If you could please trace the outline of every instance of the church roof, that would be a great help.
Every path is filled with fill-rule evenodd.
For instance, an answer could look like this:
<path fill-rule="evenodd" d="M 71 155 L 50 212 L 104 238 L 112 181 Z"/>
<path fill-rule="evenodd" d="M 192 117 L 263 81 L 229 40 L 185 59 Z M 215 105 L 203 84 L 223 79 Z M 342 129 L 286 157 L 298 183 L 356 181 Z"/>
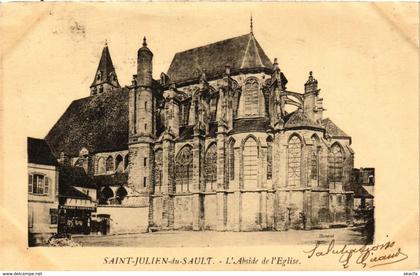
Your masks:
<path fill-rule="evenodd" d="M 287 115 L 284 117 L 285 127 L 286 128 L 292 128 L 309 127 L 314 128 L 323 129 L 323 126 L 307 117 L 301 110 L 297 110 Z"/>
<path fill-rule="evenodd" d="M 45 138 L 52 150 L 54 155 L 57 157 L 63 152 L 71 156 L 78 156 L 80 150 L 84 147 L 91 153 L 124 150 L 128 149 L 128 89 L 119 89 L 103 93 L 101 96 L 93 96 L 80 99 L 73 101 L 61 117 L 49 132 Z"/>
<path fill-rule="evenodd" d="M 229 65 L 231 69 L 232 74 L 250 69 L 265 69 L 271 71 L 273 66 L 271 62 L 252 33 L 224 40 L 181 52 L 176 53 L 174 57 L 167 73 L 172 83 L 179 83 L 186 82 L 198 79 L 204 72 L 209 80 L 223 75 L 225 71 L 225 66 Z"/>
<path fill-rule="evenodd" d="M 29 163 L 55 166 L 57 165 L 57 161 L 55 157 L 53 155 L 50 148 L 44 139 L 40 139 L 29 137 L 27 138 L 28 162 Z"/>
<path fill-rule="evenodd" d="M 326 131 L 331 137 L 336 138 L 351 137 L 348 135 L 335 124 L 331 119 L 327 118 L 326 118 L 321 121 L 322 126 L 326 129 Z"/>
<path fill-rule="evenodd" d="M 97 175 L 93 177 L 94 182 L 95 182 L 98 187 L 111 186 L 119 186 L 127 184 L 128 180 L 128 173 L 124 172 L 125 173 L 117 173 L 110 175 Z"/>
<path fill-rule="evenodd" d="M 234 120 L 233 125 L 233 129 L 231 133 L 231 134 L 235 133 L 250 132 L 264 132 L 268 129 L 270 128 L 270 123 L 268 119 L 264 117 L 258 117 L 256 118 L 239 118 Z"/>

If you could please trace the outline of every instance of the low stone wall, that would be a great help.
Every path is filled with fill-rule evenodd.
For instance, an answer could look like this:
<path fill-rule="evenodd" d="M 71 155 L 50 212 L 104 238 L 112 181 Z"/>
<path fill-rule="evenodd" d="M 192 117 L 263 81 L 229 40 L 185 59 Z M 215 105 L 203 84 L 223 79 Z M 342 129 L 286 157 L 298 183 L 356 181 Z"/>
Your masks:
<path fill-rule="evenodd" d="M 97 214 L 106 214 L 110 215 L 110 234 L 136 233 L 147 232 L 148 230 L 148 215 L 149 209 L 147 206 L 143 207 L 137 207 L 115 206 L 97 206 Z"/>

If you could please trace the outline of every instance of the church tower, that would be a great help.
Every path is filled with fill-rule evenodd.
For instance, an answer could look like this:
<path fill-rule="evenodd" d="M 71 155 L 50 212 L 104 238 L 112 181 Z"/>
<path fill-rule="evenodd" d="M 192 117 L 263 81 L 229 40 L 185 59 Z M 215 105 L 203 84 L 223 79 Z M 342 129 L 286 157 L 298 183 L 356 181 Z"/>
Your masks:
<path fill-rule="evenodd" d="M 153 54 L 147 46 L 146 38 L 144 38 L 142 47 L 138 50 L 137 57 L 137 75 L 134 75 L 129 95 L 129 172 L 128 185 L 143 196 L 144 194 L 144 204 L 148 204 L 147 199 L 149 193 L 152 192 L 153 160 L 153 146 L 155 135 L 155 122 L 154 118 L 156 103 L 152 86 L 152 64 Z"/>
<path fill-rule="evenodd" d="M 106 42 L 101 55 L 99 64 L 96 72 L 95 77 L 90 87 L 91 92 L 91 96 L 97 95 L 105 92 L 110 91 L 120 87 L 110 54 L 107 43 Z"/>
<path fill-rule="evenodd" d="M 303 110 L 306 115 L 311 119 L 314 121 L 320 121 L 322 118 L 322 116 L 324 109 L 322 106 L 322 100 L 319 96 L 320 89 L 318 89 L 318 82 L 313 76 L 312 70 L 311 72 L 310 70 L 308 79 L 306 83 L 305 84 L 305 89 L 303 106 Z"/>

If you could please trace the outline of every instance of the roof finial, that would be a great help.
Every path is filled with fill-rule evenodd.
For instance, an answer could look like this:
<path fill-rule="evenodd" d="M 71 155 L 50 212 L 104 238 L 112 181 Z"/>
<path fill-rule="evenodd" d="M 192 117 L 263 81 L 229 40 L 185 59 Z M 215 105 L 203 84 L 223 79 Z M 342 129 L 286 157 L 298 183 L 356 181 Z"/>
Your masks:
<path fill-rule="evenodd" d="M 250 33 L 253 34 L 253 21 L 252 14 L 251 12 L 250 21 Z"/>
<path fill-rule="evenodd" d="M 105 47 L 107 47 L 108 46 L 107 41 L 107 39 L 105 39 Z"/>
<path fill-rule="evenodd" d="M 143 42 L 143 46 L 146 47 L 147 47 L 146 37 L 144 35 Z"/>

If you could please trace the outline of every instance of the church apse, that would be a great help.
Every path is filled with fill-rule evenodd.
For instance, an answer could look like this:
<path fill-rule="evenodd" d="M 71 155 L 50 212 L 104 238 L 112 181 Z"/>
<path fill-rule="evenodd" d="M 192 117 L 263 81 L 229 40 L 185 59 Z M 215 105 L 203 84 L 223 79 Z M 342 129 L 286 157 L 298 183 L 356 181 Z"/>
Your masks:
<path fill-rule="evenodd" d="M 131 84 L 122 88 L 118 83 L 107 45 L 104 49 L 95 79 L 91 87 L 91 96 L 74 102 L 46 137 L 55 152 L 74 156 L 82 148 L 87 148 L 92 161 L 90 173 L 96 179 L 109 177 L 107 184 L 99 185 L 100 205 L 114 205 L 142 208 L 142 214 L 138 216 L 142 231 L 179 230 L 251 231 L 323 228 L 352 225 L 353 193 L 351 187 L 354 153 L 351 147 L 351 138 L 330 119 L 323 117 L 323 105 L 315 74 L 310 72 L 302 93 L 288 90 L 288 81 L 277 60 L 270 61 L 252 31 L 247 34 L 176 53 L 166 73 L 161 73 L 158 80 L 153 79 L 153 54 L 145 38 L 137 54 L 137 70 Z M 69 126 L 68 139 L 62 140 L 59 132 Z M 118 185 L 112 185 L 112 179 L 119 179 Z M 74 113 L 83 120 L 76 122 Z M 92 134 L 81 136 L 83 132 Z"/>

